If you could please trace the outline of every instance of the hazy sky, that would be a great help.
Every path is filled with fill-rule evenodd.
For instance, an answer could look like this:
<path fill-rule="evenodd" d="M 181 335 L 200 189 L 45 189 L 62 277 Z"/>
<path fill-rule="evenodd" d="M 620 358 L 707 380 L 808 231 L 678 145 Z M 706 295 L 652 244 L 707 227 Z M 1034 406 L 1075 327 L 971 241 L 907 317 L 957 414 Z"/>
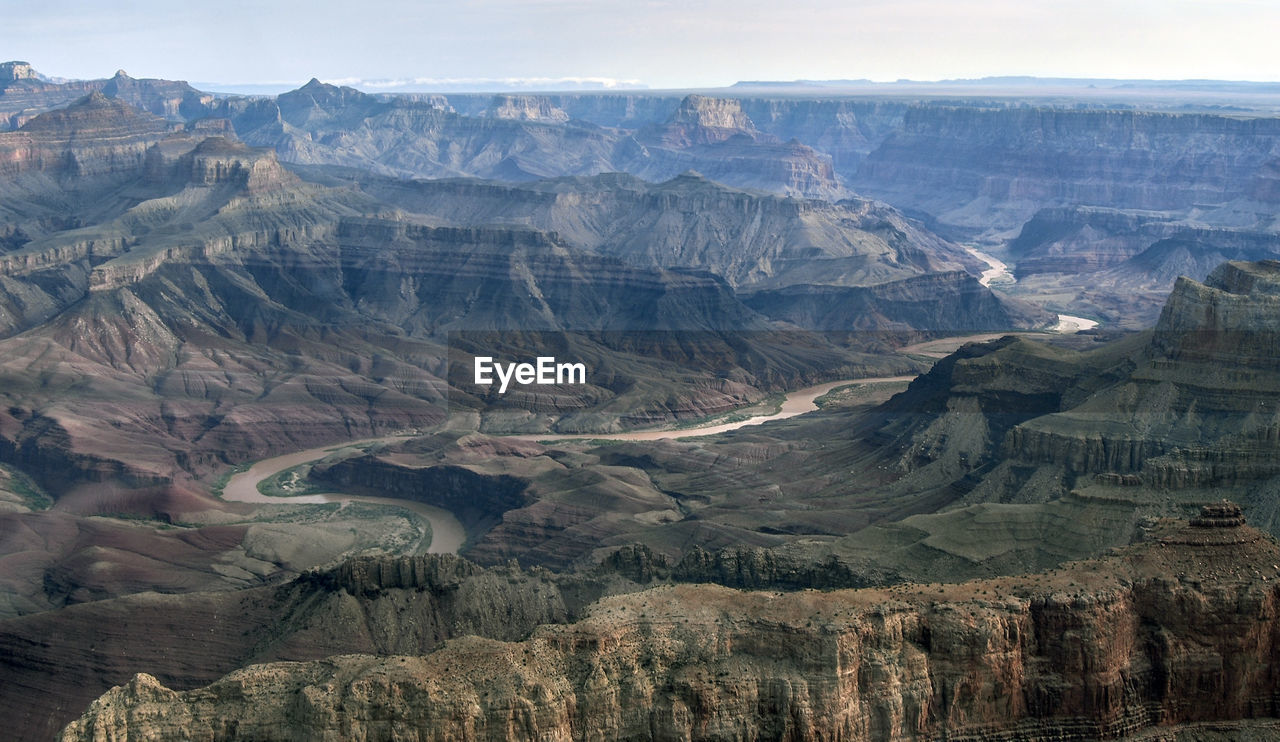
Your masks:
<path fill-rule="evenodd" d="M 314 76 L 325 80 L 592 77 L 638 81 L 653 87 L 710 87 L 747 79 L 935 79 L 1020 74 L 1044 76 L 1280 80 L 1280 54 L 1273 53 L 1280 24 L 1280 3 L 1275 0 L 987 0 L 980 2 L 941 0 L 458 0 L 447 2 L 396 0 L 284 2 L 228 0 L 191 5 L 171 0 L 137 0 L 128 4 L 43 0 L 7 4 L 0 27 L 0 56 L 28 61 L 45 74 L 68 77 L 104 77 L 123 67 L 133 76 L 231 83 L 301 83 Z"/>

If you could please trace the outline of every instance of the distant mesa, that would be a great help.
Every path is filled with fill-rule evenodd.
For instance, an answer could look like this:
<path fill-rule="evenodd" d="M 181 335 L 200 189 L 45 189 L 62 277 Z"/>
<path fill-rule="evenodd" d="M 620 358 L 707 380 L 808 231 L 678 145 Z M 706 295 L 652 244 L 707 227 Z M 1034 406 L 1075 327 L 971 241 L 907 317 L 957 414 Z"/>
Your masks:
<path fill-rule="evenodd" d="M 742 108 L 741 101 L 735 99 L 710 97 L 694 94 L 686 97 L 668 121 L 671 126 L 683 128 L 693 143 L 709 143 L 723 141 L 739 134 L 744 134 L 754 139 L 761 135 L 754 123 Z"/>
<path fill-rule="evenodd" d="M 0 64 L 0 82 L 16 81 L 23 80 L 38 80 L 42 78 L 29 63 L 22 61 L 11 61 Z"/>
<path fill-rule="evenodd" d="M 500 95 L 495 95 L 490 105 L 483 114 L 487 117 L 521 121 L 530 121 L 556 123 L 564 123 L 570 120 L 570 114 L 560 107 L 552 103 L 546 96 L 526 95 Z"/>

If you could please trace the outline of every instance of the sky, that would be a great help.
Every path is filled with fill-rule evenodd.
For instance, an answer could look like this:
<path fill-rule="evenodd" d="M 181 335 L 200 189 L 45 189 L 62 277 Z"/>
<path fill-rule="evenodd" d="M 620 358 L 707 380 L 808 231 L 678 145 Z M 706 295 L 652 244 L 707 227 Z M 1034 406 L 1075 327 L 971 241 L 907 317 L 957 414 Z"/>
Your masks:
<path fill-rule="evenodd" d="M 123 68 L 132 76 L 234 84 L 255 83 L 295 86 L 313 77 L 370 88 L 366 81 L 449 80 L 559 80 L 589 78 L 600 84 L 640 84 L 653 88 L 719 87 L 741 80 L 847 79 L 932 80 L 1007 75 L 1082 77 L 1280 81 L 1280 55 L 1271 52 L 1280 22 L 1280 3 L 1275 0 L 984 0 L 783 0 L 386 0 L 286 2 L 230 0 L 190 5 L 169 0 L 134 0 L 127 4 L 46 0 L 5 7 L 0 28 L 0 57 L 28 61 L 43 74 L 72 78 L 101 78 Z"/>

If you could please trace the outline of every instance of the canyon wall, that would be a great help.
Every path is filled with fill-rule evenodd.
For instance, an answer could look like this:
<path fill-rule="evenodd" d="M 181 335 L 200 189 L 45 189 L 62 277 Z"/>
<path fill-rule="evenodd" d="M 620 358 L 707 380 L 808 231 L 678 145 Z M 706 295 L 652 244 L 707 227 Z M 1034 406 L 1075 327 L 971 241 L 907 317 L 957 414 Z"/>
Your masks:
<path fill-rule="evenodd" d="M 1187 725 L 1213 721 L 1220 730 L 1253 718 L 1274 726 L 1280 680 L 1272 668 L 1280 653 L 1277 544 L 1238 522 L 1237 518 L 1208 516 L 1190 524 L 1166 523 L 1146 542 L 1103 560 L 1071 564 L 1044 577 L 1005 578 L 947 586 L 906 585 L 886 590 L 750 594 L 706 585 L 672 586 L 601 599 L 575 624 L 542 627 L 521 643 L 477 638 L 456 639 L 429 656 L 338 656 L 318 663 L 248 666 L 202 689 L 174 692 L 144 673 L 105 695 L 63 732 L 63 740 L 183 735 L 212 740 L 244 738 L 286 730 L 300 738 L 381 739 L 410 736 L 415 739 L 820 738 L 859 740 L 1001 740 L 1040 739 L 1081 740 L 1155 732 L 1175 735 Z"/>

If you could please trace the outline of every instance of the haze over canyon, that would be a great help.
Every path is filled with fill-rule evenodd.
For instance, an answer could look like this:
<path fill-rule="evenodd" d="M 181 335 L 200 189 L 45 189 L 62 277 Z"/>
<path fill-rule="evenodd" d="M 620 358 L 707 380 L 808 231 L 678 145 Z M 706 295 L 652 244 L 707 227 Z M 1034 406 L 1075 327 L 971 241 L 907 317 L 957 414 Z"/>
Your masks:
<path fill-rule="evenodd" d="M 373 94 L 316 80 L 278 95 L 217 94 L 167 79 L 59 80 L 19 61 L 0 64 L 0 706 L 10 739 L 554 739 L 1157 740 L 1271 739 L 1280 733 L 1280 219 L 1280 91 L 1263 83 L 1005 79 L 929 85 L 754 81 L 716 90 Z M 575 371 L 550 383 L 514 372 L 542 357 Z"/>

